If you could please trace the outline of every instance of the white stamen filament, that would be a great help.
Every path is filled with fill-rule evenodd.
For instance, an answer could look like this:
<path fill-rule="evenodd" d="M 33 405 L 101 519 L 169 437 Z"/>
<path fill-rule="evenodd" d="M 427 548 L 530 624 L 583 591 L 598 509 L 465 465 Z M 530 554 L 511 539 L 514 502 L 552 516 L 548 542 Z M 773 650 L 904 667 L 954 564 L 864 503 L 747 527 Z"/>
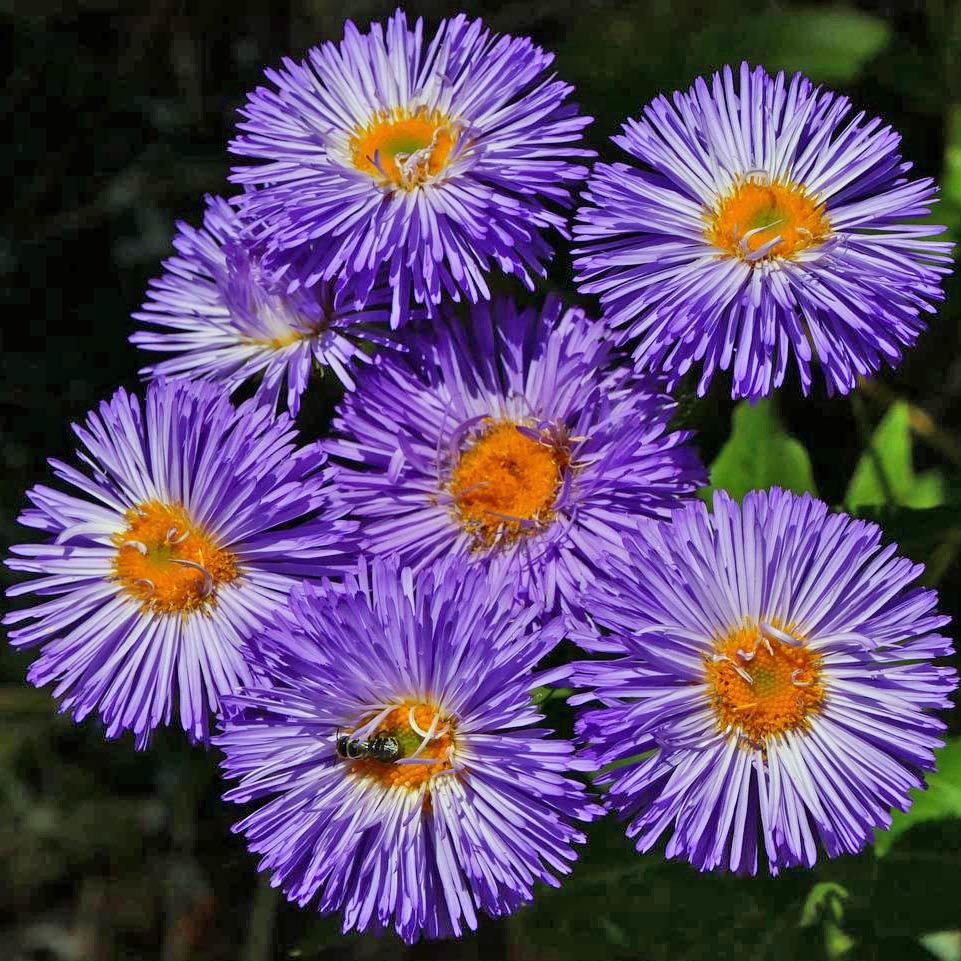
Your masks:
<path fill-rule="evenodd" d="M 783 239 L 781 235 L 777 235 L 765 244 L 753 251 L 747 251 L 744 253 L 745 261 L 752 262 L 762 259 L 776 247 Z M 741 244 L 743 250 L 743 240 Z"/>
<path fill-rule="evenodd" d="M 214 586 L 214 581 L 213 577 L 207 569 L 202 565 L 196 562 L 184 559 L 173 559 L 173 563 L 200 571 L 204 578 L 204 582 L 202 590 L 202 597 L 207 597 L 213 592 Z"/>
<path fill-rule="evenodd" d="M 748 241 L 754 236 L 770 229 L 783 222 L 779 219 L 767 225 L 762 226 L 749 230 L 743 234 L 739 242 L 739 247 L 743 253 L 749 253 Z M 781 238 L 779 235 L 775 242 L 780 242 Z"/>
<path fill-rule="evenodd" d="M 122 545 L 124 547 L 134 547 L 141 555 L 146 556 L 148 553 L 148 549 L 146 544 L 137 540 L 125 540 Z"/>
<path fill-rule="evenodd" d="M 422 738 L 427 737 L 427 732 L 421 729 L 416 719 L 415 708 L 412 704 L 409 709 L 408 714 L 408 722 L 411 729 L 417 733 Z"/>
<path fill-rule="evenodd" d="M 723 661 L 728 662 L 740 677 L 747 683 L 753 686 L 754 681 L 752 676 L 743 668 L 739 665 L 730 657 L 724 654 L 715 654 L 713 658 L 714 662 Z"/>
<path fill-rule="evenodd" d="M 373 718 L 368 722 L 355 730 L 351 735 L 351 739 L 360 740 L 366 739 L 369 734 L 396 708 L 392 705 L 387 705 Z"/>
<path fill-rule="evenodd" d="M 429 167 L 431 156 L 438 143 L 440 134 L 445 128 L 439 127 L 434 131 L 431 141 L 428 145 L 409 154 L 401 153 L 396 154 L 394 159 L 401 177 L 401 186 L 408 187 L 415 186 L 421 178 L 425 178 L 429 173 Z"/>
<path fill-rule="evenodd" d="M 773 640 L 776 640 L 793 647 L 797 647 L 801 646 L 801 642 L 789 634 L 775 628 L 771 625 L 765 622 L 760 622 L 759 627 L 762 635 Z"/>
<path fill-rule="evenodd" d="M 394 764 L 441 764 L 446 763 L 450 765 L 449 768 L 439 772 L 436 776 L 455 773 L 457 769 L 455 765 L 453 744 L 451 745 L 445 757 L 431 759 L 425 758 L 417 758 L 412 755 L 411 757 L 398 759 Z"/>
<path fill-rule="evenodd" d="M 434 738 L 440 719 L 440 713 L 436 712 L 433 718 L 430 727 L 426 733 L 422 733 L 422 741 L 418 747 L 406 760 L 412 760 L 418 758 L 430 741 Z M 421 733 L 421 729 L 417 728 L 418 733 Z M 413 712 L 413 707 L 410 711 Z"/>

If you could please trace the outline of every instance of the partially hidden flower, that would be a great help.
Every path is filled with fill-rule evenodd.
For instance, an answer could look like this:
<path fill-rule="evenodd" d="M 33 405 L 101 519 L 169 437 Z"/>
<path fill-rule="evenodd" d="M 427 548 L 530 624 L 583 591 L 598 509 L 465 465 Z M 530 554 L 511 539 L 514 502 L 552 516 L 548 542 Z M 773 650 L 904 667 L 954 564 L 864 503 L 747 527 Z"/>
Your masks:
<path fill-rule="evenodd" d="M 590 768 L 575 756 L 571 742 L 552 737 L 531 697 L 532 689 L 560 675 L 535 670 L 536 661 L 563 636 L 559 620 L 537 623 L 532 612 L 517 612 L 509 582 L 492 582 L 480 571 L 446 563 L 415 576 L 394 562 L 378 560 L 347 576 L 343 585 L 305 586 L 292 592 L 288 609 L 257 643 L 270 685 L 252 688 L 230 701 L 217 744 L 225 751 L 224 773 L 240 782 L 224 796 L 230 801 L 263 803 L 235 827 L 261 859 L 260 866 L 293 902 L 343 914 L 343 930 L 394 929 L 406 940 L 458 936 L 477 925 L 478 914 L 505 915 L 531 899 L 538 881 L 553 885 L 568 872 L 584 834 L 574 823 L 600 814 L 572 773 Z"/>
<path fill-rule="evenodd" d="M 250 215 L 265 226 L 269 261 L 287 272 L 292 284 L 338 283 L 347 276 L 368 287 L 385 265 L 393 291 L 392 320 L 395 325 L 406 320 L 412 302 L 433 309 L 445 298 L 489 299 L 488 274 L 495 270 L 517 276 L 531 288 L 552 254 L 546 235 L 553 230 L 565 236 L 572 188 L 588 174 L 582 162 L 594 154 L 577 146 L 588 121 L 567 99 L 573 88 L 548 73 L 554 58 L 527 39 L 501 36 L 462 14 L 442 22 L 429 38 L 420 19 L 411 26 L 400 10 L 385 25 L 375 22 L 364 35 L 348 20 L 343 41 L 312 49 L 302 63 L 286 59 L 281 69 L 266 71 L 274 89 L 260 87 L 249 96 L 231 151 L 255 162 L 235 169 L 234 181 L 257 188 L 244 197 Z"/>
<path fill-rule="evenodd" d="M 884 361 L 895 367 L 925 327 L 925 317 L 943 297 L 942 280 L 950 270 L 950 244 L 928 239 L 946 229 L 916 220 L 928 214 L 937 190 L 930 178 L 908 180 L 911 164 L 900 158 L 900 134 L 861 113 L 852 116 L 849 99 L 815 86 L 798 73 L 789 80 L 743 64 L 737 74 L 729 67 L 671 97 L 659 96 L 613 140 L 639 163 L 596 164 L 577 215 L 575 261 L 581 291 L 599 294 L 612 324 L 636 342 L 636 355 L 645 366 L 668 372 L 675 380 L 700 363 L 699 391 L 703 393 L 718 370 L 733 370 L 732 396 L 758 398 L 780 386 L 792 359 L 805 394 L 810 389 L 812 364 L 821 366 L 828 393 L 852 391 L 858 377 L 876 373 Z"/>
<path fill-rule="evenodd" d="M 700 503 L 676 512 L 670 524 L 644 524 L 626 563 L 613 560 L 614 574 L 589 600 L 599 633 L 583 632 L 578 641 L 613 658 L 579 664 L 573 682 L 587 689 L 578 699 L 603 705 L 584 709 L 577 728 L 593 761 L 614 766 L 601 777 L 609 806 L 624 819 L 639 851 L 647 851 L 666 835 L 666 856 L 686 859 L 701 870 L 720 869 L 753 874 L 764 861 L 773 875 L 785 867 L 814 865 L 821 848 L 831 857 L 860 851 L 890 821 L 890 808 L 906 809 L 934 759 L 945 725 L 931 712 L 947 707 L 958 680 L 954 669 L 931 662 L 952 652 L 951 641 L 937 633 L 950 619 L 937 613 L 935 591 L 911 586 L 923 568 L 896 554 L 896 545 L 882 546 L 882 531 L 872 523 L 833 513 L 816 498 L 776 490 L 748 493 L 740 506 L 724 494 L 715 494 L 712 514 Z"/>
<path fill-rule="evenodd" d="M 576 608 L 582 586 L 596 578 L 603 554 L 618 551 L 622 533 L 634 530 L 638 516 L 666 517 L 705 480 L 688 432 L 670 430 L 674 404 L 656 382 L 638 377 L 614 356 L 607 326 L 552 298 L 543 309 L 519 308 L 506 298 L 473 307 L 466 326 L 451 314 L 409 338 L 405 355 L 382 356 L 363 372 L 359 390 L 343 399 L 334 420 L 336 435 L 326 446 L 339 462 L 333 496 L 361 522 L 364 549 L 373 554 L 396 556 L 417 569 L 437 558 L 453 556 L 513 578 L 518 598 L 543 609 Z"/>
<path fill-rule="evenodd" d="M 121 389 L 74 428 L 80 443 L 80 468 L 51 459 L 54 475 L 75 490 L 72 494 L 41 484 L 27 492 L 32 505 L 20 515 L 19 522 L 46 535 L 42 542 L 12 546 L 8 567 L 32 575 L 8 590 L 8 596 L 36 595 L 37 601 L 4 617 L 13 646 L 40 649 L 27 677 L 35 685 L 55 684 L 54 695 L 77 720 L 98 711 L 110 738 L 132 729 L 141 748 L 155 728 L 168 723 L 178 702 L 181 725 L 195 741 L 208 738 L 210 712 L 219 710 L 223 696 L 254 680 L 244 655 L 250 635 L 276 616 L 294 582 L 333 574 L 352 563 L 351 526 L 329 509 L 324 455 L 315 447 L 297 449 L 291 419 L 249 402 L 236 409 L 221 391 L 209 385 L 159 382 L 149 386 L 145 403 Z"/>
<path fill-rule="evenodd" d="M 173 355 L 141 370 L 146 378 L 191 379 L 220 383 L 231 393 L 249 381 L 258 381 L 257 398 L 275 407 L 281 398 L 295 417 L 313 371 L 329 369 L 348 390 L 354 386 L 353 368 L 370 357 L 368 346 L 387 344 L 390 295 L 383 283 L 364 293 L 368 304 L 358 310 L 348 285 L 320 283 L 308 290 L 287 291 L 286 283 L 266 269 L 262 260 L 263 241 L 229 201 L 208 196 L 201 229 L 180 222 L 174 244 L 177 254 L 165 262 L 163 275 L 150 283 L 146 302 L 134 316 L 141 326 L 130 338 L 141 349 Z"/>

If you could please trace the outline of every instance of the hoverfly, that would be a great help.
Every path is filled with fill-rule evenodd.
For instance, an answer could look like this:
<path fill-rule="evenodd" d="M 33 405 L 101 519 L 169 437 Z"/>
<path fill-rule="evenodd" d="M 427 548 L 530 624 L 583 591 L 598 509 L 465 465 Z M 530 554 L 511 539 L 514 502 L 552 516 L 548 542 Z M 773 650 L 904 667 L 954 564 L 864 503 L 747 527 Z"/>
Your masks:
<path fill-rule="evenodd" d="M 339 757 L 346 760 L 354 760 L 371 759 L 386 763 L 391 763 L 397 760 L 401 754 L 401 749 L 397 738 L 383 733 L 379 733 L 370 738 L 356 739 L 349 734 L 342 734 L 338 731 L 336 741 L 336 750 Z"/>

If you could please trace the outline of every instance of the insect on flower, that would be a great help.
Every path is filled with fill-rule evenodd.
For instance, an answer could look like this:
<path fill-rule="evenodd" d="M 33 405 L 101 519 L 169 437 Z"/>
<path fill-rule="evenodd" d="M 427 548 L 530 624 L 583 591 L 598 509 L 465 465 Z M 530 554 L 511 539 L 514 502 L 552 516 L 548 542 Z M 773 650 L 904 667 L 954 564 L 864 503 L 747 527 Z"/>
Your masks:
<path fill-rule="evenodd" d="M 539 670 L 536 663 L 564 636 L 564 621 L 518 608 L 510 580 L 493 580 L 480 568 L 454 563 L 435 565 L 415 575 L 392 560 L 362 561 L 343 583 L 293 591 L 287 611 L 258 638 L 256 659 L 270 682 L 253 685 L 230 701 L 217 742 L 223 750 L 225 775 L 239 782 L 226 793 L 227 800 L 260 805 L 236 827 L 290 900 L 343 914 L 343 930 L 393 928 L 406 940 L 455 936 L 477 926 L 479 912 L 503 916 L 532 898 L 536 882 L 553 884 L 568 871 L 584 835 L 575 822 L 590 820 L 601 812 L 574 776 L 590 766 L 575 756 L 571 743 L 552 736 L 531 700 L 531 691 L 562 676 L 567 669 Z"/>

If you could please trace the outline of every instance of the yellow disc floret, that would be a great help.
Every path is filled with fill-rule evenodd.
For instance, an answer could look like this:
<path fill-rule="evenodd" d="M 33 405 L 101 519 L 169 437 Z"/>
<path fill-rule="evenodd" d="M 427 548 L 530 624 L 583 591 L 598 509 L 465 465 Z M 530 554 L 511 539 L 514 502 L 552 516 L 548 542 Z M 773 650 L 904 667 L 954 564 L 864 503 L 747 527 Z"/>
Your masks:
<path fill-rule="evenodd" d="M 489 546 L 497 539 L 514 538 L 536 530 L 551 520 L 554 505 L 569 458 L 566 450 L 545 440 L 538 440 L 519 430 L 513 422 L 501 421 L 488 428 L 464 451 L 452 473 L 449 487 L 460 521 L 480 546 Z"/>
<path fill-rule="evenodd" d="M 719 202 L 714 210 L 709 213 L 705 236 L 710 243 L 736 256 L 750 261 L 780 257 L 789 258 L 804 249 L 822 242 L 830 234 L 830 225 L 823 203 L 819 203 L 801 187 L 777 182 L 762 182 L 747 180 Z"/>
<path fill-rule="evenodd" d="M 717 641 L 712 652 L 705 659 L 706 677 L 713 707 L 721 730 L 738 732 L 752 746 L 761 747 L 768 739 L 792 730 L 806 728 L 811 716 L 819 710 L 825 698 L 820 656 L 805 644 L 782 631 L 763 631 L 759 625 L 744 625 Z M 791 638 L 791 643 L 778 639 L 778 635 Z"/>
<path fill-rule="evenodd" d="M 127 527 L 112 538 L 118 549 L 114 564 L 114 575 L 126 592 L 142 602 L 143 606 L 158 613 L 189 612 L 213 603 L 217 586 L 234 580 L 239 573 L 233 553 L 216 546 L 209 535 L 190 518 L 181 505 L 147 501 L 126 512 Z"/>
<path fill-rule="evenodd" d="M 374 729 L 365 732 L 365 737 L 372 738 L 379 734 L 396 738 L 401 750 L 400 759 L 408 758 L 420 761 L 415 763 L 386 762 L 372 758 L 350 761 L 352 774 L 372 779 L 387 788 L 394 787 L 416 789 L 428 783 L 439 773 L 451 770 L 451 761 L 455 739 L 454 719 L 443 715 L 438 707 L 421 702 L 405 701 L 384 716 Z"/>
<path fill-rule="evenodd" d="M 439 111 L 422 109 L 413 112 L 396 109 L 377 113 L 367 126 L 355 132 L 349 144 L 353 166 L 388 185 L 407 190 L 420 186 L 441 172 L 447 165 L 458 139 L 457 131 L 449 119 Z"/>

